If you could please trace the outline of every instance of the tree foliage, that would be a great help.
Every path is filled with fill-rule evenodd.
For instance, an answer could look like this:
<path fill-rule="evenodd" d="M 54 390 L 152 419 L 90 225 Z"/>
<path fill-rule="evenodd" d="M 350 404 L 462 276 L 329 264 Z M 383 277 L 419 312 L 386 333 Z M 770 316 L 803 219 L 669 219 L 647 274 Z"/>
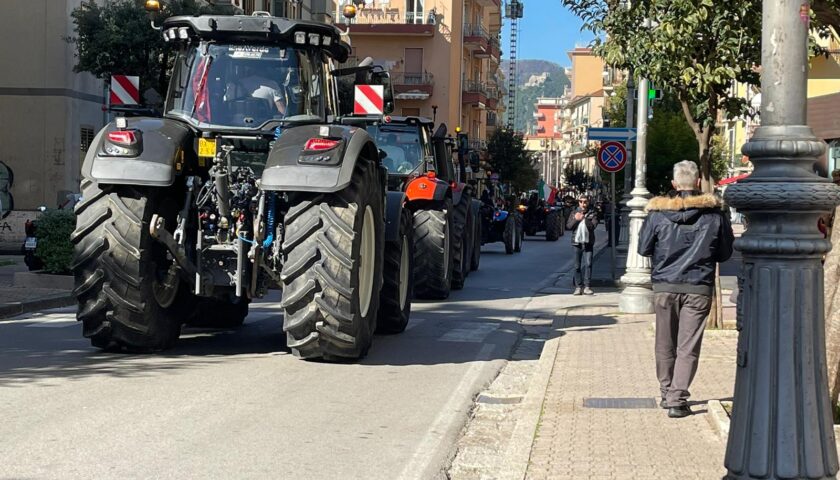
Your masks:
<path fill-rule="evenodd" d="M 672 93 L 665 93 L 662 99 L 653 104 L 653 116 L 648 125 L 646 186 L 654 194 L 666 194 L 671 188 L 670 183 L 673 165 L 681 160 L 690 160 L 698 162 L 699 158 L 698 142 L 682 111 L 681 104 Z M 625 83 L 615 88 L 616 95 L 610 98 L 610 102 L 605 109 L 605 115 L 610 121 L 611 126 L 621 127 L 626 125 L 626 103 L 627 87 Z M 726 142 L 717 134 L 711 142 L 710 154 L 713 178 L 720 179 L 728 175 L 727 152 Z M 617 179 L 617 187 L 621 187 L 624 175 L 618 174 Z"/>
<path fill-rule="evenodd" d="M 71 235 L 75 228 L 76 220 L 74 213 L 69 210 L 49 210 L 38 217 L 37 222 L 36 236 L 38 240 L 35 255 L 44 263 L 44 270 L 49 273 L 58 274 L 68 273 L 72 262 L 73 252 L 73 245 L 70 240 Z"/>
<path fill-rule="evenodd" d="M 74 26 L 74 35 L 67 40 L 75 45 L 77 62 L 74 68 L 74 72 L 88 72 L 101 79 L 109 80 L 111 75 L 116 74 L 139 76 L 141 92 L 153 87 L 161 94 L 165 93 L 167 65 L 166 45 L 159 31 L 152 28 L 142 0 L 107 0 L 103 2 L 86 0 L 71 12 L 71 16 Z M 189 15 L 205 13 L 215 13 L 226 14 L 233 13 L 229 7 L 217 7 L 200 0 L 172 0 L 161 3 L 162 9 L 157 22 L 174 15 Z"/>
<path fill-rule="evenodd" d="M 539 176 L 535 164 L 534 154 L 527 149 L 522 135 L 506 128 L 498 128 L 490 138 L 488 144 L 488 150 L 489 162 L 494 173 L 499 173 L 501 183 L 510 183 L 517 191 L 526 191 L 536 187 Z"/>
<path fill-rule="evenodd" d="M 613 0 L 563 0 L 564 4 L 584 20 L 585 27 L 599 34 L 606 33 L 606 37 L 595 41 L 595 50 L 608 64 L 623 68 L 632 67 L 640 77 L 647 78 L 657 87 L 672 91 L 680 103 L 681 109 L 698 143 L 698 157 L 705 190 L 710 190 L 713 183 L 711 145 L 718 116 L 735 117 L 751 113 L 746 99 L 732 96 L 731 88 L 734 82 L 759 85 L 761 22 L 761 2 L 757 0 L 737 0 L 717 3 L 712 0 L 636 0 L 630 9 L 622 9 Z"/>

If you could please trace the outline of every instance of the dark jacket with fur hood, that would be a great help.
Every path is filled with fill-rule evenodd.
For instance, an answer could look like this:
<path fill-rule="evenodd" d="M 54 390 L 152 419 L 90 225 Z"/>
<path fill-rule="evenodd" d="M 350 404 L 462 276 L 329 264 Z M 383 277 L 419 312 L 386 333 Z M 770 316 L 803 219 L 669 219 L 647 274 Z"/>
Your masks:
<path fill-rule="evenodd" d="M 641 256 L 652 257 L 652 281 L 655 292 L 687 293 L 709 295 L 713 293 L 715 269 L 716 263 L 728 260 L 732 256 L 734 238 L 729 218 L 722 212 L 718 200 L 712 195 L 683 191 L 670 196 L 652 198 L 646 208 L 648 215 L 640 232 L 638 252 Z"/>

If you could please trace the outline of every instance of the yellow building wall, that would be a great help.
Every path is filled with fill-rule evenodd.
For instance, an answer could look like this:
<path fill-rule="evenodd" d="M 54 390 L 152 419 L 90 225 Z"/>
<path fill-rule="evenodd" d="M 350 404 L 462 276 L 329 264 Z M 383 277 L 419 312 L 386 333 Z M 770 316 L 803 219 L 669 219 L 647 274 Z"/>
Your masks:
<path fill-rule="evenodd" d="M 601 58 L 594 55 L 590 52 L 573 51 L 568 54 L 572 60 L 572 87 L 571 85 L 572 98 L 596 92 L 603 88 L 603 80 L 604 62 Z"/>

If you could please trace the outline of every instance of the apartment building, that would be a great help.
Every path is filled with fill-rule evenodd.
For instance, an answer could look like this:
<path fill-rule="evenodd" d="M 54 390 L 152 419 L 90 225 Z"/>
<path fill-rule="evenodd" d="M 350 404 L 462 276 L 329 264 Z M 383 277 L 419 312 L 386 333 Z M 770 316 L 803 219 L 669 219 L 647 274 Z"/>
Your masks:
<path fill-rule="evenodd" d="M 499 42 L 502 20 L 499 0 L 365 0 L 358 4 L 357 16 L 349 21 L 343 18 L 342 10 L 350 0 L 335 2 L 333 15 L 337 26 L 348 32 L 353 51 L 350 63 L 369 57 L 390 71 L 395 92 L 395 113 L 401 115 L 421 115 L 447 124 L 450 133 L 459 126 L 469 135 L 474 149 L 485 148 L 487 136 L 498 125 L 503 95 L 499 73 L 500 50 Z"/>
<path fill-rule="evenodd" d="M 564 147 L 563 134 L 564 116 L 568 99 L 564 97 L 555 98 L 539 97 L 536 103 L 534 117 L 536 121 L 536 128 L 524 138 L 528 150 L 537 153 L 537 167 L 540 174 L 547 184 L 554 186 L 561 185 L 563 168 L 561 154 Z"/>
<path fill-rule="evenodd" d="M 79 190 L 81 161 L 95 133 L 103 126 L 104 118 L 103 106 L 105 95 L 103 83 L 91 75 L 74 73 L 74 46 L 64 39 L 74 34 L 70 14 L 82 0 L 5 0 L 0 18 L 0 41 L 5 47 L 0 50 L 0 76 L 0 160 L 0 176 L 15 178 L 8 192 L 16 210 L 31 210 L 43 205 L 54 207 L 64 201 L 68 194 Z"/>

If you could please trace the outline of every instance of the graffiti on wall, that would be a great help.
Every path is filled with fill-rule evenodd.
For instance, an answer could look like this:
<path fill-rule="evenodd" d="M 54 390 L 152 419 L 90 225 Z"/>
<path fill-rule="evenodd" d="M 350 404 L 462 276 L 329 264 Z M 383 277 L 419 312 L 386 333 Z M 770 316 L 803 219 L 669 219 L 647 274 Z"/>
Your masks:
<path fill-rule="evenodd" d="M 11 191 L 14 181 L 14 174 L 11 168 L 0 160 L 0 219 L 5 219 L 14 208 L 14 199 Z"/>

